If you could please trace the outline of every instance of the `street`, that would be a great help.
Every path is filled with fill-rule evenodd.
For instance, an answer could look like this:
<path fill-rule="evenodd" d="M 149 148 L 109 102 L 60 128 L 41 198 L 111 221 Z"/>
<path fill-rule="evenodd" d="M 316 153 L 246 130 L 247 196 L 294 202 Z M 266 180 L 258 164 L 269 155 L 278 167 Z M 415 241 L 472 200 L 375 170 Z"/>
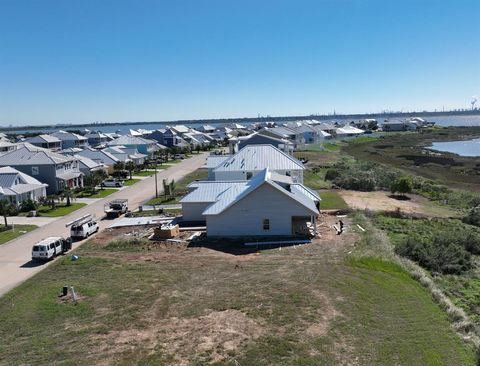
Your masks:
<path fill-rule="evenodd" d="M 121 190 L 105 198 L 101 199 L 70 214 L 59 218 L 50 223 L 45 224 L 37 229 L 18 238 L 0 246 L 0 297 L 10 290 L 46 267 L 53 262 L 39 263 L 31 262 L 31 250 L 33 245 L 44 238 L 51 236 L 69 236 L 69 228 L 65 224 L 86 214 L 92 214 L 98 221 L 100 231 L 112 224 L 115 220 L 101 220 L 104 216 L 104 205 L 114 199 L 128 199 L 129 209 L 133 211 L 140 205 L 155 196 L 155 177 L 151 176 L 131 186 Z M 186 175 L 204 165 L 206 157 L 205 153 L 192 157 L 157 173 L 158 185 L 158 192 L 162 193 L 162 180 L 165 179 L 178 181 Z M 77 248 L 83 241 L 73 243 L 73 249 Z"/>

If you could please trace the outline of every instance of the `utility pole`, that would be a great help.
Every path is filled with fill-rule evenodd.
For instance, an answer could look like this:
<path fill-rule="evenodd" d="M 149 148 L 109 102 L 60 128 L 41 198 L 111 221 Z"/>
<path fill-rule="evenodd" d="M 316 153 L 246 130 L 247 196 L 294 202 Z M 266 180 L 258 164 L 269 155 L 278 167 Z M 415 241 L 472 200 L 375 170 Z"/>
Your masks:
<path fill-rule="evenodd" d="M 155 177 L 155 193 L 156 191 L 155 197 L 158 198 L 158 190 L 157 173 L 157 161 L 156 157 L 154 161 Z"/>

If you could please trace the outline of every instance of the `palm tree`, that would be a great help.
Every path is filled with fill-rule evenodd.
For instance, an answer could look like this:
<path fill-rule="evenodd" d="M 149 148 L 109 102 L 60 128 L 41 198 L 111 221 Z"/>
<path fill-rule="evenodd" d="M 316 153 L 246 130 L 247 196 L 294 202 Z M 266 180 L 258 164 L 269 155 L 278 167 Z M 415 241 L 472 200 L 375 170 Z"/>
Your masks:
<path fill-rule="evenodd" d="M 0 213 L 4 218 L 5 228 L 9 227 L 8 226 L 7 217 L 12 214 L 15 210 L 15 206 L 12 203 L 5 199 L 1 200 L 0 201 Z"/>
<path fill-rule="evenodd" d="M 62 193 L 62 198 L 65 198 L 66 200 L 66 206 L 71 206 L 71 199 L 73 199 L 75 195 L 74 191 L 71 188 L 67 187 L 67 189 L 66 187 Z"/>
<path fill-rule="evenodd" d="M 125 170 L 126 168 L 129 172 L 130 178 L 131 181 L 132 177 L 132 170 L 133 172 L 136 168 L 136 166 L 134 162 L 130 160 L 131 161 L 128 161 L 125 165 Z"/>

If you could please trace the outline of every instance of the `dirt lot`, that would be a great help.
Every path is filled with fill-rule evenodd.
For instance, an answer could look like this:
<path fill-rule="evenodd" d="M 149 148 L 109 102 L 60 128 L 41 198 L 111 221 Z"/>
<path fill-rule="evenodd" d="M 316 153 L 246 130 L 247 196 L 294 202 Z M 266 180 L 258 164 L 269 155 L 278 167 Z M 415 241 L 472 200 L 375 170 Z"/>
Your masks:
<path fill-rule="evenodd" d="M 346 190 L 338 190 L 338 192 L 350 207 L 354 209 L 378 211 L 395 211 L 399 209 L 404 213 L 423 216 L 436 217 L 451 217 L 456 215 L 455 211 L 450 208 L 443 207 L 423 197 L 409 193 L 407 200 L 392 198 L 390 192 L 381 191 L 369 192 L 365 192 Z"/>
<path fill-rule="evenodd" d="M 138 364 L 173 365 L 350 365 L 473 364 L 473 354 L 452 331 L 446 317 L 433 302 L 429 294 L 405 273 L 383 261 L 360 261 L 349 255 L 362 241 L 360 233 L 349 217 L 341 219 L 346 223 L 346 232 L 338 237 L 331 226 L 338 220 L 335 216 L 324 215 L 320 225 L 321 236 L 310 244 L 267 248 L 244 247 L 232 243 L 199 241 L 194 244 L 146 241 L 150 228 L 126 228 L 104 231 L 76 251 L 80 259 L 73 261 L 66 256 L 0 300 L 0 364 L 24 364 L 81 363 L 87 365 Z M 59 301 L 59 291 L 67 283 L 75 287 L 80 298 L 76 305 L 67 299 Z M 22 319 L 22 327 L 18 327 L 18 319 Z M 193 233 L 181 233 L 185 238 Z"/>

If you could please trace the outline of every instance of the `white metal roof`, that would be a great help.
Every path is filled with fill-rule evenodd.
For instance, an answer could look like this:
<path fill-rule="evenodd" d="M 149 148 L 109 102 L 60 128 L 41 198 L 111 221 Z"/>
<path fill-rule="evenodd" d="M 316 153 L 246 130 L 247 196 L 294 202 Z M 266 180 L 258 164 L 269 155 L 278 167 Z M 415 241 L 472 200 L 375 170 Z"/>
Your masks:
<path fill-rule="evenodd" d="M 272 145 L 266 145 L 261 144 L 257 145 L 248 145 L 243 148 L 237 153 L 222 163 L 214 169 L 215 172 L 224 171 L 259 171 L 268 168 L 271 170 L 301 170 L 305 169 L 302 163 L 295 158 L 285 153 Z"/>
<path fill-rule="evenodd" d="M 233 155 L 210 155 L 207 157 L 206 166 L 208 168 L 215 168 L 226 160 L 230 158 Z"/>

